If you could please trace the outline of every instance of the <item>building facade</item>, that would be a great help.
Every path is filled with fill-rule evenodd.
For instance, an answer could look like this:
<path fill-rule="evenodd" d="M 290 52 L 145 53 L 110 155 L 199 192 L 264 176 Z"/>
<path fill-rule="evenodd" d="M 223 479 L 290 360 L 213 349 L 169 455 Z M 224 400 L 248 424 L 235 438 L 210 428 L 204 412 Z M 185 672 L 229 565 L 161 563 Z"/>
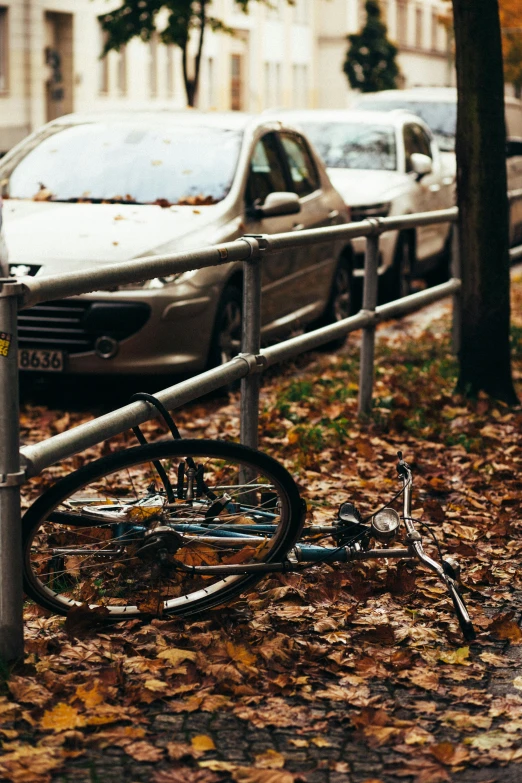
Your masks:
<path fill-rule="evenodd" d="M 45 122 L 72 111 L 108 111 L 126 107 L 167 106 L 180 109 L 186 107 L 180 52 L 176 47 L 163 45 L 157 37 L 147 43 L 134 39 L 119 53 L 111 52 L 107 58 L 99 59 L 104 41 L 98 16 L 111 9 L 106 0 L 0 0 L 0 154 Z M 214 0 L 211 12 L 235 32 L 233 36 L 207 31 L 202 59 L 197 104 L 201 109 L 261 111 L 268 108 L 347 107 L 353 97 L 342 69 L 347 49 L 346 35 L 359 29 L 364 22 L 364 0 L 297 0 L 292 6 L 285 0 L 271 0 L 271 8 L 252 0 L 249 13 L 245 15 L 233 0 Z M 446 32 L 439 18 L 440 0 L 380 0 L 391 40 L 397 41 L 404 86 L 437 86 L 455 83 Z"/>

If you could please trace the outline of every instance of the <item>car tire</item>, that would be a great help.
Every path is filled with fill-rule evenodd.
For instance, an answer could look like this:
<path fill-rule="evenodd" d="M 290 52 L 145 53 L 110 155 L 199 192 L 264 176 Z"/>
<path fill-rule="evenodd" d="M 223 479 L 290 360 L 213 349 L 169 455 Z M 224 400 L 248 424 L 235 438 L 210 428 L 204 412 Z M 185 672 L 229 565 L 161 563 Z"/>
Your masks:
<path fill-rule="evenodd" d="M 327 305 L 322 315 L 308 327 L 308 331 L 335 323 L 354 314 L 354 281 L 351 262 L 346 256 L 342 256 L 337 265 L 332 284 Z M 335 350 L 343 346 L 346 340 L 346 335 L 331 341 L 320 348 L 328 351 Z"/>
<path fill-rule="evenodd" d="M 207 368 L 210 369 L 221 365 L 228 361 L 241 352 L 242 310 L 242 293 L 235 285 L 227 285 L 223 291 L 217 309 L 208 357 Z"/>
<path fill-rule="evenodd" d="M 391 273 L 390 300 L 399 299 L 412 293 L 412 284 L 415 262 L 414 243 L 411 235 L 405 234 L 400 234 L 397 241 Z"/>

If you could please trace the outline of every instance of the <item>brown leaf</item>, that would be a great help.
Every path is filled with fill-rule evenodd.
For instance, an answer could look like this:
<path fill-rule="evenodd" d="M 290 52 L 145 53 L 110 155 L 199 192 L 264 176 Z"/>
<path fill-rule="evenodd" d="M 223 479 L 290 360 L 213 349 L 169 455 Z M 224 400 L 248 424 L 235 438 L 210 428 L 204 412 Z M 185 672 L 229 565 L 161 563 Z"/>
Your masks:
<path fill-rule="evenodd" d="M 280 753 L 272 749 L 267 749 L 265 752 L 255 755 L 255 767 L 261 769 L 279 769 L 285 767 L 285 757 Z"/>
<path fill-rule="evenodd" d="M 294 783 L 297 776 L 287 771 L 279 769 L 259 769 L 252 767 L 239 767 L 232 772 L 232 779 L 238 783 Z"/>
<path fill-rule="evenodd" d="M 154 763 L 163 759 L 163 750 L 146 741 L 136 741 L 125 746 L 125 752 L 137 761 Z"/>
<path fill-rule="evenodd" d="M 10 692 L 17 701 L 24 703 L 29 703 L 35 706 L 40 707 L 44 706 L 52 697 L 51 692 L 41 684 L 29 678 L 25 677 L 11 676 L 7 684 Z"/>
<path fill-rule="evenodd" d="M 443 742 L 431 746 L 430 751 L 440 763 L 451 766 L 459 764 L 469 759 L 469 751 L 460 745 L 455 745 L 449 742 Z"/>
<path fill-rule="evenodd" d="M 171 742 L 167 744 L 166 748 L 170 761 L 179 761 L 183 759 L 198 757 L 200 754 L 193 746 L 183 742 Z"/>
<path fill-rule="evenodd" d="M 177 767 L 169 770 L 164 770 L 155 772 L 151 779 L 151 783 L 216 783 L 220 779 L 214 773 L 207 769 L 194 769 L 186 767 L 178 768 Z"/>
<path fill-rule="evenodd" d="M 496 616 L 488 629 L 492 636 L 498 639 L 504 640 L 508 640 L 514 644 L 522 644 L 522 631 L 514 619 L 514 612 L 512 611 L 507 613 Z"/>

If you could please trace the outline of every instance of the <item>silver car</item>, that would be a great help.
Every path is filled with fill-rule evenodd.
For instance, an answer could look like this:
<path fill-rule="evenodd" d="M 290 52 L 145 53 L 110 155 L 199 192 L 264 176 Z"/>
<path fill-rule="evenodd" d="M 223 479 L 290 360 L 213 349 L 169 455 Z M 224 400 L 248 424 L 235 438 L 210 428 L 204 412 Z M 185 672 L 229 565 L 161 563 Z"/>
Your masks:
<path fill-rule="evenodd" d="M 453 177 L 445 171 L 436 141 L 428 127 L 420 118 L 405 111 L 310 110 L 285 112 L 281 118 L 294 123 L 306 133 L 326 164 L 329 177 L 350 210 L 352 222 L 374 217 L 398 216 L 446 209 L 453 206 Z M 386 275 L 393 299 L 410 293 L 413 279 L 425 277 L 435 281 L 447 279 L 450 250 L 450 223 L 423 226 L 407 231 L 388 231 L 381 236 L 379 274 Z M 362 277 L 366 239 L 358 238 L 353 241 L 355 253 L 354 277 Z"/>
<path fill-rule="evenodd" d="M 279 121 L 233 113 L 228 114 L 166 111 L 65 116 L 48 124 L 12 149 L 0 162 L 5 227 L 12 275 L 48 275 L 155 254 L 173 253 L 232 240 L 245 234 L 276 233 L 346 223 L 345 204 L 330 182 L 321 161 L 301 133 Z M 215 267 L 40 305 L 19 314 L 21 369 L 82 374 L 186 374 L 216 365 L 239 351 L 242 273 L 241 263 Z M 351 245 L 346 242 L 328 242 L 270 257 L 263 264 L 262 329 L 266 342 L 288 331 L 341 318 L 350 313 Z"/>

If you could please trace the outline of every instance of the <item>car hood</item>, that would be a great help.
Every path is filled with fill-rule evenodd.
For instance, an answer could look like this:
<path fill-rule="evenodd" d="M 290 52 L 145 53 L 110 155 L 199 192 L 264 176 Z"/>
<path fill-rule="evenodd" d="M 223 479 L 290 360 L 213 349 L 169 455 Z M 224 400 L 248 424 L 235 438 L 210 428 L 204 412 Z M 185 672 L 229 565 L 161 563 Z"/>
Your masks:
<path fill-rule="evenodd" d="M 216 206 L 176 206 L 165 208 L 153 205 L 97 204 L 42 202 L 19 200 L 5 200 L 4 205 L 4 225 L 10 265 L 31 266 L 32 273 L 50 274 L 68 272 L 100 264 L 118 263 L 164 250 L 165 245 L 169 245 L 169 252 L 186 249 L 188 235 L 194 237 L 193 245 L 202 244 L 201 231 L 217 219 Z M 28 273 L 22 269 L 14 274 Z"/>
<path fill-rule="evenodd" d="M 412 183 L 407 175 L 396 171 L 343 169 L 337 168 L 328 168 L 327 173 L 333 185 L 348 206 L 364 206 L 388 201 L 399 192 Z"/>

